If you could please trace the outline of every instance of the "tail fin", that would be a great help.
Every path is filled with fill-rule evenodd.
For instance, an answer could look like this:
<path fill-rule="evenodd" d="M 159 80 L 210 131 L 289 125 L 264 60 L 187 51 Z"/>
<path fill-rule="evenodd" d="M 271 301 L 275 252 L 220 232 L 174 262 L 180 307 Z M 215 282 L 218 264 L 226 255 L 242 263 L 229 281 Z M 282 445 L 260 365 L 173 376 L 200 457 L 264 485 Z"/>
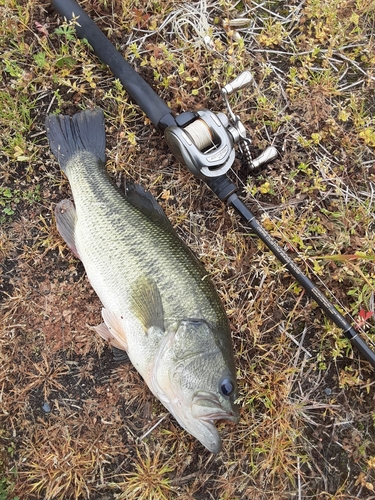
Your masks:
<path fill-rule="evenodd" d="M 77 113 L 72 117 L 60 115 L 49 115 L 46 119 L 46 128 L 51 150 L 56 157 L 62 170 L 66 171 L 66 165 L 70 158 L 78 152 L 83 151 L 89 151 L 94 154 L 104 163 L 105 161 L 105 138 L 104 115 L 101 109 L 97 108 L 93 110 L 87 110 Z"/>

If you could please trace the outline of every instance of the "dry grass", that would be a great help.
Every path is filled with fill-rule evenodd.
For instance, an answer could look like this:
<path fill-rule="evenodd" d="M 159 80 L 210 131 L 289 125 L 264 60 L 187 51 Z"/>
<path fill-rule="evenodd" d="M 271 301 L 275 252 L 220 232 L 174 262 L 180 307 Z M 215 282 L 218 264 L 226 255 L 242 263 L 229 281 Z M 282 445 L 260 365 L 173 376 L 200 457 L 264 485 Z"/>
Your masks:
<path fill-rule="evenodd" d="M 0 85 L 0 240 L 2 316 L 0 339 L 0 499 L 170 499 L 197 500 L 330 499 L 375 498 L 374 372 L 287 274 L 273 255 L 200 183 L 174 161 L 162 139 L 108 71 L 57 17 L 47 2 L 6 0 L 0 3 L 0 46 L 2 79 Z M 369 340 L 375 336 L 374 309 L 375 88 L 374 0 L 308 0 L 301 2 L 210 1 L 205 2 L 90 0 L 81 3 L 126 57 L 175 112 L 205 108 L 223 111 L 218 88 L 246 68 L 252 71 L 257 85 L 231 97 L 232 106 L 245 122 L 257 153 L 271 142 L 282 152 L 276 161 L 250 177 L 237 161 L 231 174 L 242 189 L 241 196 L 254 210 L 263 224 L 353 322 L 360 323 Z M 87 281 L 81 264 L 68 252 L 55 229 L 53 209 L 57 201 L 69 195 L 68 185 L 50 154 L 44 132 L 44 118 L 49 111 L 72 113 L 99 104 L 106 113 L 109 173 L 119 182 L 123 176 L 140 182 L 157 196 L 180 235 L 201 258 L 215 281 L 231 321 L 240 389 L 241 423 L 220 425 L 224 443 L 222 454 L 213 457 L 180 428 L 152 396 L 131 366 L 118 364 L 90 327 L 100 322 L 100 304 Z"/>

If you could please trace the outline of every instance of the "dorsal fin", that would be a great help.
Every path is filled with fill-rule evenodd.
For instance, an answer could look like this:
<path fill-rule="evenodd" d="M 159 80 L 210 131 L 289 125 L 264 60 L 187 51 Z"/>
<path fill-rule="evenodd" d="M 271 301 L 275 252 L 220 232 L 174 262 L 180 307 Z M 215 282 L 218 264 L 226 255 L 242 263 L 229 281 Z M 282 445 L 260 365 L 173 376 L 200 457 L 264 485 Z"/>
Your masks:
<path fill-rule="evenodd" d="M 171 223 L 161 207 L 155 198 L 150 192 L 145 190 L 142 186 L 138 184 L 133 183 L 126 185 L 125 194 L 128 200 L 132 205 L 140 210 L 148 217 L 158 221 L 162 224 L 168 227 L 172 228 Z"/>

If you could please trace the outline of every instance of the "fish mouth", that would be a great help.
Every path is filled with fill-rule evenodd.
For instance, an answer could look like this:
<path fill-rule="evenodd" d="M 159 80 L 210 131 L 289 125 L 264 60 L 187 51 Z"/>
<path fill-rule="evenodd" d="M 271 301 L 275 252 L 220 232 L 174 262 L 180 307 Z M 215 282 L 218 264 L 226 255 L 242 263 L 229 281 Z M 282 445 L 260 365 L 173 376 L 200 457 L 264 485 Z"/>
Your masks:
<path fill-rule="evenodd" d="M 215 421 L 222 420 L 229 420 L 238 423 L 239 417 L 238 407 L 228 404 L 226 409 L 213 393 L 200 392 L 194 395 L 192 403 L 192 415 L 198 420 L 205 430 L 205 431 L 200 437 L 201 442 L 213 453 L 220 453 L 222 446 L 221 438 L 215 425 Z"/>
<path fill-rule="evenodd" d="M 235 405 L 231 405 L 231 411 L 224 407 L 215 395 L 211 393 L 199 392 L 194 396 L 192 404 L 193 408 L 193 414 L 195 417 L 213 424 L 217 420 L 230 420 L 238 423 L 239 417 L 238 407 Z"/>

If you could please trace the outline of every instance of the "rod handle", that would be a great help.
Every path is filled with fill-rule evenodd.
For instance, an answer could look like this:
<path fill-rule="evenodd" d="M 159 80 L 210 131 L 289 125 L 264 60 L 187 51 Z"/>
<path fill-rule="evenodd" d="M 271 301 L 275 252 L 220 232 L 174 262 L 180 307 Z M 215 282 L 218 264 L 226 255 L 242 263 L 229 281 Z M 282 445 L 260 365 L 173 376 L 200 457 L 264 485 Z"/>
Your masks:
<path fill-rule="evenodd" d="M 75 0 L 52 0 L 51 3 L 55 10 L 69 21 L 76 19 L 77 23 L 75 29 L 78 37 L 87 39 L 96 54 L 103 63 L 107 64 L 113 73 L 121 82 L 124 87 L 135 101 L 149 118 L 155 126 L 162 129 L 175 123 L 171 111 L 167 105 L 146 82 L 132 67 L 124 58 L 94 22 L 78 4 Z"/>

